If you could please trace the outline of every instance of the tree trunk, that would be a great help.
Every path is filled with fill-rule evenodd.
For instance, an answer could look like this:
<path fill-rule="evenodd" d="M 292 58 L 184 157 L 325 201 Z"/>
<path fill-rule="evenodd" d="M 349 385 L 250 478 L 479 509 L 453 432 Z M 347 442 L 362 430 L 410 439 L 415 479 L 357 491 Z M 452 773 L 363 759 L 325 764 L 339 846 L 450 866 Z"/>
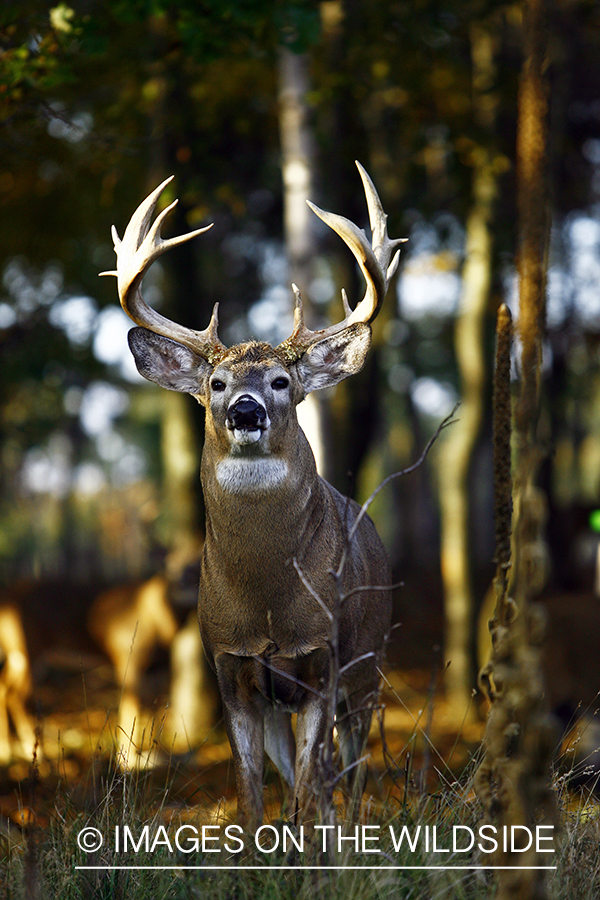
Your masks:
<path fill-rule="evenodd" d="M 306 97 L 309 87 L 308 55 L 291 53 L 286 47 L 280 47 L 278 62 L 278 89 L 285 244 L 291 282 L 297 284 L 303 294 L 304 310 L 307 319 L 311 318 L 310 299 L 308 294 L 312 273 L 312 263 L 318 252 L 315 234 L 315 218 L 305 201 L 313 197 L 314 145 Z M 318 472 L 330 479 L 331 467 L 325 434 L 326 402 L 320 393 L 309 394 L 298 408 L 298 418 L 314 453 Z M 292 301 L 292 293 L 290 288 L 290 304 Z"/>
<path fill-rule="evenodd" d="M 469 474 L 484 415 L 488 368 L 485 357 L 484 329 L 489 301 L 492 264 L 492 240 L 490 227 L 497 188 L 496 166 L 493 152 L 480 146 L 474 153 L 473 200 L 466 227 L 466 259 L 462 275 L 462 291 L 455 329 L 455 351 L 461 385 L 461 403 L 459 421 L 449 432 L 440 456 L 439 483 L 441 526 L 441 563 L 445 597 L 445 657 L 451 661 L 446 678 L 447 695 L 457 717 L 461 718 L 468 707 L 475 684 L 473 602 L 470 573 L 469 520 Z M 490 102 L 489 88 L 494 76 L 493 37 L 481 27 L 472 27 L 471 32 L 473 72 L 474 114 L 480 125 L 489 127 L 493 121 L 494 110 Z"/>
<path fill-rule="evenodd" d="M 165 542 L 170 549 L 176 549 L 181 556 L 193 558 L 198 541 L 198 515 L 196 499 L 196 485 L 199 479 L 200 460 L 187 397 L 175 392 L 163 392 L 161 414 L 161 454 L 163 473 L 162 477 Z"/>
<path fill-rule="evenodd" d="M 514 487 L 513 566 L 511 582 L 506 579 L 507 551 L 497 553 L 496 608 L 490 624 L 493 648 L 491 661 L 481 674 L 491 703 L 486 732 L 485 756 L 473 782 L 488 821 L 495 821 L 498 830 L 510 827 L 532 831 L 539 824 L 551 823 L 556 828 L 555 799 L 550 787 L 556 736 L 548 710 L 540 657 L 545 627 L 539 608 L 529 603 L 540 575 L 536 561 L 543 557 L 543 499 L 535 481 L 542 455 L 538 432 L 545 297 L 545 247 L 547 230 L 546 149 L 546 88 L 543 75 L 543 61 L 547 43 L 544 28 L 544 0 L 528 0 L 524 5 L 524 62 L 520 84 L 517 141 L 517 182 L 520 226 L 519 269 L 519 331 L 521 339 L 521 382 L 515 410 L 516 440 Z M 551 861 L 533 845 L 526 852 L 512 853 L 498 849 L 489 861 L 497 867 L 498 900 L 547 900 L 548 888 L 543 866 Z M 510 362 L 506 362 L 505 392 L 508 396 Z M 510 464 L 510 445 L 503 451 L 507 470 Z M 497 498 L 501 495 L 496 477 Z M 503 503 L 507 513 L 511 503 Z"/>

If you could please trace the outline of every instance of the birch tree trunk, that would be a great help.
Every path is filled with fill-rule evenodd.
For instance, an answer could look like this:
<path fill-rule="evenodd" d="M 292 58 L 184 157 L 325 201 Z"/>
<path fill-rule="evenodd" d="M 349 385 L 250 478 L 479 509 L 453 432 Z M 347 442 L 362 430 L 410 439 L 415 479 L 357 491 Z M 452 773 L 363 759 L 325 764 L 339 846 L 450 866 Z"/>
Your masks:
<path fill-rule="evenodd" d="M 309 89 L 308 57 L 306 53 L 296 54 L 281 46 L 278 61 L 278 94 L 282 176 L 283 180 L 284 222 L 285 245 L 291 283 L 296 283 L 302 292 L 306 318 L 311 319 L 310 299 L 308 293 L 311 277 L 312 263 L 318 252 L 314 227 L 314 217 L 305 200 L 313 198 L 314 145 L 306 96 Z M 325 416 L 325 399 L 318 393 L 312 393 L 298 406 L 298 418 L 314 453 L 318 472 L 326 478 L 331 476 L 323 424 Z M 290 285 L 290 304 L 292 301 L 292 293 Z"/>

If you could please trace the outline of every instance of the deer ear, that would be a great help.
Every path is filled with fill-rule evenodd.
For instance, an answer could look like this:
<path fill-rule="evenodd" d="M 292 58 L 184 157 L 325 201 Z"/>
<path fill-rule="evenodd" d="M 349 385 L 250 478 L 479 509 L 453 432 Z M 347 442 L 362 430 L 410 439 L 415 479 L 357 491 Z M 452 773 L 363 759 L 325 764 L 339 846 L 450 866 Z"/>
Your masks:
<path fill-rule="evenodd" d="M 364 323 L 356 323 L 338 333 L 312 344 L 297 362 L 297 371 L 306 393 L 335 385 L 348 376 L 358 373 L 362 368 L 371 343 L 371 327 Z"/>
<path fill-rule="evenodd" d="M 203 381 L 213 367 L 203 358 L 188 348 L 173 340 L 154 333 L 144 328 L 134 327 L 128 334 L 128 341 L 138 370 L 143 377 L 169 390 L 191 393 L 197 395 L 203 393 Z"/>

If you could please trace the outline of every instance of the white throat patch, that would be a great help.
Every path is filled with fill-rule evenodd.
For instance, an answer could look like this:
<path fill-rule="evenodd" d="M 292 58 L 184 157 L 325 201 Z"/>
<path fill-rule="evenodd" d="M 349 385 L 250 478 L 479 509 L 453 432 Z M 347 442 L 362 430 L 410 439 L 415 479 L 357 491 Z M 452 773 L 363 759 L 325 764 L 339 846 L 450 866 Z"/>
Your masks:
<path fill-rule="evenodd" d="M 246 493 L 271 490 L 284 482 L 288 474 L 288 467 L 285 461 L 273 458 L 259 458 L 255 459 L 239 458 L 231 458 L 221 461 L 216 468 L 216 474 L 217 482 L 223 490 L 232 493 Z"/>

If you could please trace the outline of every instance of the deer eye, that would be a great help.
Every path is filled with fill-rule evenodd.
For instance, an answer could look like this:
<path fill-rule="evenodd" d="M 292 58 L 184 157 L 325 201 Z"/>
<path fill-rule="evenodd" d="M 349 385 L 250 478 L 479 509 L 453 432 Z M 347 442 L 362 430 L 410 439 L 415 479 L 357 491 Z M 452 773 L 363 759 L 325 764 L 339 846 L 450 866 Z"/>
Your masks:
<path fill-rule="evenodd" d="M 283 376 L 277 378 L 272 382 L 272 386 L 273 390 L 279 391 L 284 390 L 288 387 L 289 383 L 289 379 Z"/>
<path fill-rule="evenodd" d="M 226 386 L 224 382 L 218 379 L 212 379 L 211 384 L 212 390 L 216 392 L 221 392 L 225 390 Z"/>

